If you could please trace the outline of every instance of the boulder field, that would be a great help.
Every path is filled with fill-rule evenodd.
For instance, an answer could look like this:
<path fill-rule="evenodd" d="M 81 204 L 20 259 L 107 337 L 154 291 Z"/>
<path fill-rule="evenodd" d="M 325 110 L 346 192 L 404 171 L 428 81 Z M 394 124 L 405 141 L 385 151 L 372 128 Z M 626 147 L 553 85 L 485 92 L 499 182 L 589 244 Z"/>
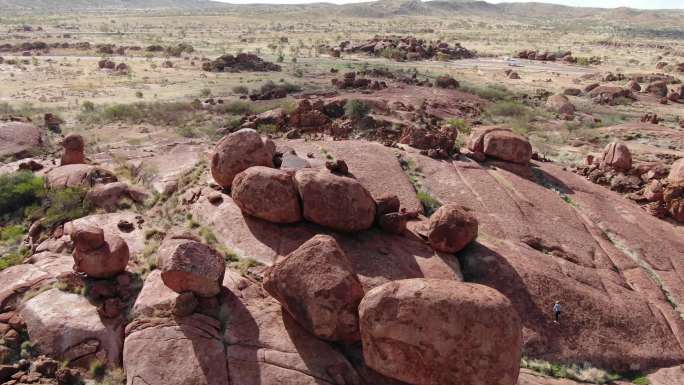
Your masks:
<path fill-rule="evenodd" d="M 116 210 L 119 195 L 132 199 L 138 190 L 115 181 L 99 165 L 67 164 L 45 170 L 49 189 L 78 185 L 90 189 L 89 198 L 112 213 L 99 212 L 61 225 L 31 243 L 32 255 L 21 264 L 0 271 L 0 312 L 19 316 L 31 343 L 42 354 L 84 369 L 98 362 L 125 369 L 127 385 L 406 385 L 572 385 L 573 381 L 550 378 L 520 367 L 522 357 L 570 365 L 586 363 L 613 372 L 646 372 L 652 385 L 676 385 L 684 359 L 684 325 L 681 304 L 684 299 L 684 230 L 680 225 L 653 217 L 625 197 L 551 162 L 534 161 L 529 140 L 502 127 L 487 127 L 472 134 L 466 156 L 437 160 L 411 147 L 394 147 L 358 140 L 318 141 L 300 139 L 272 141 L 247 128 L 225 136 L 214 148 L 209 167 L 199 168 L 198 177 L 169 195 L 176 215 L 183 217 L 183 225 L 162 226 L 132 209 Z M 632 163 L 630 151 L 618 142 L 607 145 L 600 163 L 614 169 L 630 169 Z M 681 182 L 681 160 L 663 176 L 675 184 Z M 557 300 L 564 306 L 560 322 L 554 322 L 552 307 Z M 16 332 L 6 331 L 0 315 L 0 332 L 11 340 Z"/>

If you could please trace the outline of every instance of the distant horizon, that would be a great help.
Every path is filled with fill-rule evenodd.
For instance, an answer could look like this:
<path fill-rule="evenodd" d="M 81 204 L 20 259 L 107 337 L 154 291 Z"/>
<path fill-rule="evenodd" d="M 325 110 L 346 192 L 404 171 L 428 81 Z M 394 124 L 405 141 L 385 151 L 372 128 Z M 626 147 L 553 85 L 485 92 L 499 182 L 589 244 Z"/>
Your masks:
<path fill-rule="evenodd" d="M 482 0 L 491 3 L 532 3 L 534 2 L 579 7 L 604 8 L 618 8 L 623 7 L 646 10 L 673 9 L 684 9 L 684 2 L 681 0 L 601 0 L 602 4 L 597 5 L 595 0 L 539 0 L 535 1 L 525 0 Z M 319 3 L 348 4 L 370 2 L 374 0 L 213 0 L 216 1 L 234 4 L 304 4 Z"/>

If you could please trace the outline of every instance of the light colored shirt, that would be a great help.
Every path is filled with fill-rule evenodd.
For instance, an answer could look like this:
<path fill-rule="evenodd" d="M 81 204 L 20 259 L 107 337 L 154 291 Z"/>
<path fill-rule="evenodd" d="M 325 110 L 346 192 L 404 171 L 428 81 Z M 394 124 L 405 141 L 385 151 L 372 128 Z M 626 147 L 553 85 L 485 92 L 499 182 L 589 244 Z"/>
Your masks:
<path fill-rule="evenodd" d="M 561 305 L 559 303 L 555 303 L 557 304 L 554 304 L 553 309 L 554 312 L 560 312 L 561 310 Z"/>

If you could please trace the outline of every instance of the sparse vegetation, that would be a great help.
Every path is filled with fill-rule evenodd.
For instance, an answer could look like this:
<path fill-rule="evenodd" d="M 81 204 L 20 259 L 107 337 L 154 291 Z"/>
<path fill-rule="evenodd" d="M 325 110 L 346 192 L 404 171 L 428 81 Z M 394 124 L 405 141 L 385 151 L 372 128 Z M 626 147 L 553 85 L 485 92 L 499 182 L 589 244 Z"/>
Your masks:
<path fill-rule="evenodd" d="M 620 379 L 619 375 L 596 368 L 586 363 L 581 365 L 566 365 L 533 359 L 523 358 L 521 361 L 521 367 L 546 375 L 557 378 L 562 378 L 594 384 L 606 384 Z"/>
<path fill-rule="evenodd" d="M 344 108 L 345 110 L 345 115 L 350 118 L 358 120 L 363 118 L 370 113 L 370 106 L 365 102 L 361 100 L 356 99 L 352 99 L 347 101 Z"/>

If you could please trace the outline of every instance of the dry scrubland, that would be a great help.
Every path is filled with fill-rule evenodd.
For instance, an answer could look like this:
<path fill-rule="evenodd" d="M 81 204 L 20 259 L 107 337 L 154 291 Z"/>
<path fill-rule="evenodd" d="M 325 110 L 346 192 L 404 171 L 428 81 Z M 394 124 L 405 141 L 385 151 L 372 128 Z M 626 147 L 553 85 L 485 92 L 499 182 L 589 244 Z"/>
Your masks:
<path fill-rule="evenodd" d="M 0 120 L 31 121 L 39 127 L 43 142 L 24 151 L 0 152 L 0 252 L 0 295 L 2 332 L 0 377 L 21 373 L 14 382 L 75 383 L 66 367 L 77 368 L 90 384 L 370 384 L 444 384 L 465 373 L 483 384 L 512 385 L 538 385 L 603 384 L 672 385 L 684 383 L 684 269 L 684 181 L 674 162 L 684 156 L 684 100 L 666 99 L 684 80 L 684 43 L 680 16 L 630 14 L 547 16 L 542 9 L 515 17 L 478 14 L 406 14 L 368 18 L 326 11 L 325 6 L 273 8 L 267 7 L 172 11 L 104 11 L 0 14 Z M 345 40 L 357 44 L 379 36 L 397 35 L 459 44 L 477 54 L 474 59 L 401 61 L 356 52 L 333 53 Z M 402 326 L 380 316 L 391 307 L 381 300 L 405 292 L 435 297 L 452 307 L 448 315 L 412 304 L 411 312 L 431 317 L 401 321 L 425 333 L 382 349 L 380 321 L 398 340 Z M 466 292 L 474 282 L 500 291 L 478 289 L 472 298 L 519 322 L 523 332 L 480 308 L 468 309 L 491 330 L 478 330 L 471 319 L 449 318 L 465 305 L 438 296 L 453 288 L 405 281 L 390 294 L 377 290 L 404 278 L 445 278 Z M 280 280 L 324 286 L 325 267 L 344 255 L 336 274 L 345 290 L 331 294 L 354 309 L 342 309 L 331 327 L 313 307 L 332 307 L 302 284 L 295 289 Z M 281 66 L 282 71 L 211 72 L 202 68 L 221 55 L 250 53 Z M 281 168 L 299 169 L 303 165 L 356 179 L 341 196 L 306 195 L 306 184 L 335 183 L 298 171 L 293 181 Z M 592 96 L 589 84 L 625 88 L 632 77 L 670 76 L 665 99 L 650 92 Z M 202 275 L 165 276 L 179 257 L 211 259 Z M 575 63 L 514 58 L 523 50 L 573 53 Z M 370 207 L 332 214 L 317 212 L 348 195 Z M 456 219 L 470 234 L 441 241 L 435 227 Z M 232 175 L 231 163 L 237 155 L 250 160 L 253 174 Z M 444 349 L 452 342 L 486 355 L 469 360 Z M 265 142 L 245 134 L 234 142 L 218 140 L 242 127 L 255 128 Z M 562 326 L 551 323 L 550 307 L 557 298 L 565 305 Z M 453 324 L 477 337 L 465 342 L 447 334 Z M 375 211 L 389 204 L 385 193 L 396 194 L 404 210 Z M 492 339 L 494 329 L 506 348 L 493 349 L 476 338 Z M 17 127 L 7 138 L 20 142 L 35 132 Z M 2 47 L 44 41 L 50 50 Z M 86 265 L 95 251 L 110 258 L 101 266 Z M 413 343 L 433 349 L 430 354 L 397 348 Z M 513 153 L 500 154 L 488 144 L 498 140 Z M 61 328 L 75 329 L 65 341 L 53 339 Z M 72 319 L 75 312 L 88 321 L 87 332 Z M 20 166 L 36 173 L 10 174 Z M 408 372 L 402 358 L 418 366 Z M 169 362 L 157 371 L 158 356 Z M 184 256 L 183 247 L 202 248 Z M 244 142 L 256 146 L 242 155 Z M 643 92 L 652 79 L 640 81 Z M 308 260 L 320 254 L 331 260 Z M 271 188 L 279 194 L 259 196 Z M 277 145 L 277 164 L 270 139 Z M 296 212 L 283 213 L 289 203 Z"/>

